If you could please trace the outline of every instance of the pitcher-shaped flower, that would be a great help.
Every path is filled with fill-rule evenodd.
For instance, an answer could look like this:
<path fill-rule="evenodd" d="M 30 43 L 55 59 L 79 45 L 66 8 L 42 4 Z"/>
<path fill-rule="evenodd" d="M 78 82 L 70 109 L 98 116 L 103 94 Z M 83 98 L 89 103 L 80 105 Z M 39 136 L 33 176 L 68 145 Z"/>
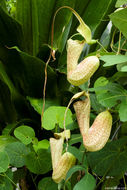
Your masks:
<path fill-rule="evenodd" d="M 76 101 L 78 102 L 74 103 L 74 107 L 76 114 L 77 120 L 79 125 L 80 131 L 83 137 L 83 141 L 85 148 L 89 151 L 96 151 L 102 149 L 105 145 L 109 138 L 111 130 L 112 124 L 112 117 L 109 111 L 104 111 L 99 114 L 95 119 L 91 127 L 89 127 L 90 123 L 90 100 L 89 95 L 85 100 L 81 101 Z"/>
<path fill-rule="evenodd" d="M 65 152 L 62 156 L 63 146 L 64 138 L 61 137 L 60 139 L 50 138 L 50 142 L 51 152 L 52 161 L 53 171 L 52 178 L 56 183 L 60 183 L 62 180 L 66 178 L 66 175 L 69 169 L 75 164 L 76 160 L 76 159 L 71 153 L 67 152 Z"/>
<path fill-rule="evenodd" d="M 83 49 L 85 43 L 81 41 L 69 39 L 67 43 L 67 78 L 69 82 L 73 85 L 78 86 L 88 81 L 90 78 L 95 72 L 98 69 L 99 65 L 99 60 L 97 56 L 90 56 L 86 58 L 78 64 L 78 60 Z"/>

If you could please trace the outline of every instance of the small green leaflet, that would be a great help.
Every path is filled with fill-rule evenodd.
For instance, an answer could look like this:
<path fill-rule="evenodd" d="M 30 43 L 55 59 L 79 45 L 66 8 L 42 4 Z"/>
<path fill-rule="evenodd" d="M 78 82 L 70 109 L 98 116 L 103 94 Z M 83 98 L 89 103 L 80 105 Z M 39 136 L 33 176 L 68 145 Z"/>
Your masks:
<path fill-rule="evenodd" d="M 36 144 L 33 144 L 33 147 L 36 153 L 39 149 L 48 149 L 49 147 L 49 141 L 46 139 L 40 141 Z"/>
<path fill-rule="evenodd" d="M 26 145 L 30 144 L 31 143 L 33 138 L 35 137 L 35 133 L 32 127 L 27 126 L 23 125 L 18 127 L 14 130 L 14 134 L 16 138 L 20 140 L 20 141 Z"/>
<path fill-rule="evenodd" d="M 42 127 L 46 129 L 47 130 L 51 130 L 55 128 L 55 125 L 59 125 L 60 129 L 61 128 L 65 127 L 63 125 L 64 121 L 64 117 L 66 109 L 66 107 L 58 106 L 50 106 L 44 113 L 42 121 Z M 70 109 L 68 109 L 65 122 L 66 124 L 66 126 L 72 123 L 73 122 L 72 118 L 72 114 Z"/>
<path fill-rule="evenodd" d="M 126 63 L 127 65 L 127 56 L 123 55 L 103 55 L 105 56 L 101 56 L 100 59 L 101 60 L 105 62 L 107 62 L 102 66 L 106 67 L 115 65 L 123 63 L 125 64 Z"/>

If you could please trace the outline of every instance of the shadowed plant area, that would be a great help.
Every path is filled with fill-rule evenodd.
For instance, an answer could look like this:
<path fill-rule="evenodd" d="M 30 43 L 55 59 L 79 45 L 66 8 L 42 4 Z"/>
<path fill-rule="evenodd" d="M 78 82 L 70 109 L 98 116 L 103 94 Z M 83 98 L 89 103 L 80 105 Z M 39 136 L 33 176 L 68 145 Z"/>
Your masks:
<path fill-rule="evenodd" d="M 90 0 L 0 0 L 0 190 L 85 190 L 126 189 L 127 155 L 127 0 L 99 0 L 101 1 Z"/>

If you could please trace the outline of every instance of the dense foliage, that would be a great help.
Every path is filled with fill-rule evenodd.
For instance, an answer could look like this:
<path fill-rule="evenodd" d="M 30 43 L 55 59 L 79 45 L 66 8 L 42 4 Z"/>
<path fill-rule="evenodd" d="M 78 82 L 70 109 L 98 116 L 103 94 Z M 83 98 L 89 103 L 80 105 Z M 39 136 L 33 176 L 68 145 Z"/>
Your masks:
<path fill-rule="evenodd" d="M 0 190 L 11 190 L 15 189 L 26 190 L 30 189 L 41 190 L 73 190 L 90 190 L 122 187 L 127 188 L 126 182 L 127 160 L 127 79 L 127 16 L 126 0 L 101 0 L 95 3 L 95 0 L 73 0 L 69 1 L 63 0 L 9 0 L 1 0 L 0 3 L 0 129 L 1 133 L 0 138 Z M 58 184 L 52 180 L 52 165 L 49 138 L 53 137 L 55 133 L 61 133 L 64 129 L 64 115 L 68 104 L 73 95 L 81 91 L 89 91 L 90 95 L 91 105 L 90 123 L 92 124 L 96 116 L 101 112 L 108 109 L 112 115 L 113 119 L 112 131 L 109 140 L 101 151 L 89 152 L 84 147 L 72 103 L 66 115 L 66 129 L 71 129 L 71 137 L 68 142 L 68 151 L 76 157 L 76 164 L 68 172 L 65 180 Z M 53 34 L 53 47 L 55 59 L 51 58 L 47 68 L 47 78 L 44 113 L 42 118 L 42 110 L 44 103 L 43 95 L 44 93 L 45 67 L 50 54 L 52 33 L 51 29 L 55 12 L 62 6 L 68 6 L 74 9 L 91 29 L 93 39 L 97 39 L 98 43 L 91 45 L 86 44 L 80 57 L 81 61 L 85 56 L 96 55 L 100 58 L 100 65 L 98 69 L 89 81 L 78 87 L 71 85 L 67 80 L 67 53 L 66 48 L 67 40 L 72 36 L 76 39 L 82 39 L 82 36 L 76 35 L 79 22 L 69 9 L 61 9 L 56 15 Z M 115 11 L 118 7 L 123 7 L 117 11 Z M 63 147 L 66 149 L 66 142 Z"/>

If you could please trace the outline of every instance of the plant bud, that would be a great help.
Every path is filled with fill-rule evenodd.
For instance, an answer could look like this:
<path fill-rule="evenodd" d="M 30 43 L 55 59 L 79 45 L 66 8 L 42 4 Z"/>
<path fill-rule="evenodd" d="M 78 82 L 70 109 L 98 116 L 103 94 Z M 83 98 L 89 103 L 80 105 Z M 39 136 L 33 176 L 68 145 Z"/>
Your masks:
<path fill-rule="evenodd" d="M 78 60 L 81 53 L 83 49 L 84 45 L 84 43 L 80 42 L 81 41 L 69 39 L 68 41 L 67 56 L 67 78 L 69 82 L 73 85 L 78 86 L 88 81 L 98 68 L 99 66 L 99 60 L 97 56 L 91 56 L 86 58 L 78 64 Z"/>
<path fill-rule="evenodd" d="M 103 148 L 108 140 L 110 135 L 112 124 L 112 117 L 109 111 L 105 111 L 100 113 L 96 118 L 93 123 L 91 127 L 89 129 L 90 117 L 90 100 L 88 96 L 85 100 L 86 101 L 79 101 L 75 103 L 74 102 L 74 107 L 76 114 L 77 119 L 81 133 L 83 137 L 83 141 L 85 148 L 89 151 L 97 151 Z"/>

